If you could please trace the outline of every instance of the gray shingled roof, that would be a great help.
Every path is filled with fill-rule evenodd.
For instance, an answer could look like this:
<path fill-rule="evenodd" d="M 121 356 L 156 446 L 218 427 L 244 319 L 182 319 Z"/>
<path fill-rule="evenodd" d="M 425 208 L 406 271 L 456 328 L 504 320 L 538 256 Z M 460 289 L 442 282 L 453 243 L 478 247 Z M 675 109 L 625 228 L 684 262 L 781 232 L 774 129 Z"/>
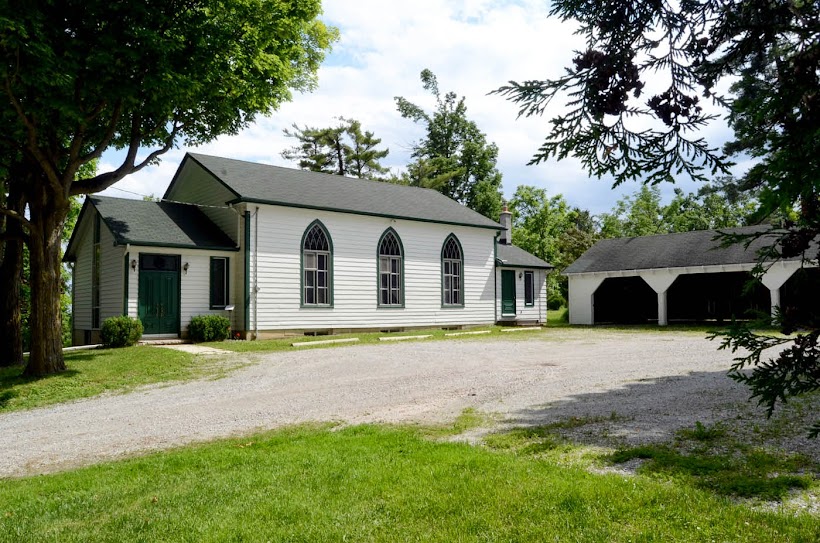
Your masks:
<path fill-rule="evenodd" d="M 388 217 L 496 229 L 502 229 L 501 225 L 433 190 L 358 179 L 198 154 L 189 153 L 186 158 L 192 159 L 212 174 L 237 196 L 235 201 L 247 201 Z"/>
<path fill-rule="evenodd" d="M 718 230 L 705 230 L 661 235 L 600 240 L 563 271 L 564 274 L 629 270 L 650 269 L 756 263 L 758 249 L 771 245 L 775 237 L 770 235 L 755 239 L 747 249 L 742 243 L 723 247 L 715 240 Z M 724 232 L 748 234 L 768 230 L 769 226 L 751 226 L 749 227 L 720 229 Z"/>
<path fill-rule="evenodd" d="M 99 213 L 104 223 L 112 233 L 117 244 L 122 245 L 129 243 L 135 245 L 206 249 L 235 250 L 237 245 L 196 206 L 176 203 L 160 202 L 93 196 L 88 201 Z M 68 258 L 72 253 L 73 236 L 66 253 Z"/>
<path fill-rule="evenodd" d="M 498 265 L 501 266 L 530 268 L 545 269 L 553 269 L 552 265 L 543 260 L 516 246 L 499 243 L 497 246 L 496 256 Z"/>

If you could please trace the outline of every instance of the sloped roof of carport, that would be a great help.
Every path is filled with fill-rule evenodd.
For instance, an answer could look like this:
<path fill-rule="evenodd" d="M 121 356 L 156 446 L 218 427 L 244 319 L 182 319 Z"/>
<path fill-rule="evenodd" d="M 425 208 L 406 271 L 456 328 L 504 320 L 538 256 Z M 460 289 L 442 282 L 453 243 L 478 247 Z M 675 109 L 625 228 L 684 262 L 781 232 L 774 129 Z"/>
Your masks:
<path fill-rule="evenodd" d="M 236 244 L 203 213 L 197 206 L 177 203 L 136 200 L 97 196 L 92 196 L 85 201 L 78 224 L 89 207 L 95 208 L 99 213 L 103 222 L 113 235 L 116 244 L 121 245 L 129 244 L 147 246 L 224 250 L 236 250 Z M 74 242 L 78 228 L 75 229 L 67 249 L 65 259 L 69 261 L 74 258 Z"/>
<path fill-rule="evenodd" d="M 567 275 L 582 273 L 628 270 L 654 269 L 756 263 L 759 249 L 769 246 L 777 239 L 773 234 L 764 235 L 752 241 L 748 248 L 742 243 L 738 243 L 722 247 L 716 236 L 721 232 L 740 234 L 751 234 L 770 230 L 770 225 L 761 225 L 748 227 L 698 231 L 649 236 L 600 240 L 562 272 Z M 790 260 L 800 259 L 795 257 Z"/>
<path fill-rule="evenodd" d="M 244 201 L 343 212 L 484 228 L 501 230 L 501 225 L 462 205 L 434 190 L 346 177 L 193 153 L 188 153 L 181 169 L 187 160 L 191 159 L 200 165 L 237 196 L 235 202 Z M 165 196 L 172 190 L 170 186 Z"/>

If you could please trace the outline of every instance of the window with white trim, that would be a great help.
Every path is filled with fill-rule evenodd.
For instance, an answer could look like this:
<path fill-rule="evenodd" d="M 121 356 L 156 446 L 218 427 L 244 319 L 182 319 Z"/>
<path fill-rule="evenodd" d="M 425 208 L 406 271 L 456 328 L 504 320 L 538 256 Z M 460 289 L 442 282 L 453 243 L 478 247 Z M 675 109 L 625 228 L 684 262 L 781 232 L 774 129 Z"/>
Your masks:
<path fill-rule="evenodd" d="M 210 262 L 210 309 L 223 309 L 228 305 L 229 295 L 229 283 L 228 279 L 229 269 L 229 259 L 226 257 L 211 257 Z"/>
<path fill-rule="evenodd" d="M 378 249 L 379 271 L 379 298 L 378 302 L 380 306 L 392 306 L 401 307 L 403 303 L 403 259 L 402 248 L 399 238 L 393 230 L 389 229 L 381 238 Z"/>
<path fill-rule="evenodd" d="M 317 221 L 310 226 L 303 237 L 302 252 L 302 304 L 308 306 L 330 306 L 332 297 L 332 288 L 331 267 L 332 247 L 327 233 L 323 226 Z"/>
<path fill-rule="evenodd" d="M 535 289 L 534 280 L 534 273 L 531 271 L 524 271 L 525 306 L 534 306 L 534 287 Z"/>
<path fill-rule="evenodd" d="M 445 241 L 442 250 L 442 303 L 446 306 L 463 306 L 464 302 L 463 298 L 462 283 L 463 258 L 460 246 L 454 235 L 450 235 Z"/>

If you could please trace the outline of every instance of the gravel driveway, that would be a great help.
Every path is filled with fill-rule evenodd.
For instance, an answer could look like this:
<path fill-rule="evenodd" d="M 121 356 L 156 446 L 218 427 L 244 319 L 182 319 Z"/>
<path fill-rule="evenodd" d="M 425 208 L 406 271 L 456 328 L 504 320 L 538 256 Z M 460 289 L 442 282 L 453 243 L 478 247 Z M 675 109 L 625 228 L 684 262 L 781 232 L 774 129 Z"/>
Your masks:
<path fill-rule="evenodd" d="M 747 399 L 748 392 L 724 376 L 732 357 L 696 333 L 628 333 L 599 330 L 551 329 L 535 337 L 413 343 L 408 342 L 256 355 L 260 360 L 220 380 L 204 380 L 94 398 L 46 408 L 0 415 L 0 476 L 17 476 L 53 471 L 143 452 L 306 421 L 382 422 L 449 421 L 467 407 L 498 414 L 511 424 L 545 423 L 570 417 L 614 417 L 606 435 L 623 440 L 667 439 L 677 428 L 720 418 Z"/>

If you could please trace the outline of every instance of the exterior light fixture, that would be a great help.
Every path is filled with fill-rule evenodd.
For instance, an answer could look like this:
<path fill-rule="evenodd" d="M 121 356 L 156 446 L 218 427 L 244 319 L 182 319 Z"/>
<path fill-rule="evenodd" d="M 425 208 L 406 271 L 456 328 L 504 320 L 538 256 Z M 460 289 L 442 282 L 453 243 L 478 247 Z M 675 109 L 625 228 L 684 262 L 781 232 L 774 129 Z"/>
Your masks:
<path fill-rule="evenodd" d="M 132 259 L 130 264 L 131 266 L 132 271 L 136 271 L 137 266 L 137 262 L 136 259 Z"/>
<path fill-rule="evenodd" d="M 187 275 L 189 268 L 189 264 L 187 261 L 183 266 L 183 270 L 186 275 Z"/>

